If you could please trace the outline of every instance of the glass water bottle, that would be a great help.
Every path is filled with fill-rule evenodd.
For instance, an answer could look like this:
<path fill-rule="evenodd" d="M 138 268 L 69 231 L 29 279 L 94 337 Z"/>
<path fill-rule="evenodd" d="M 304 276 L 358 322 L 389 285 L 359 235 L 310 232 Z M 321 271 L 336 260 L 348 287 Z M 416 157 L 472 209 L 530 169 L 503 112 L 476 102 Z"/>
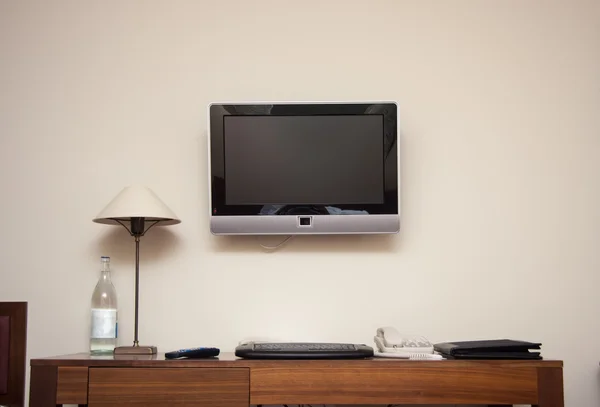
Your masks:
<path fill-rule="evenodd" d="M 91 301 L 91 321 L 90 352 L 93 354 L 103 354 L 112 353 L 117 344 L 117 328 L 118 324 L 117 313 L 117 297 L 115 288 L 111 281 L 110 270 L 110 258 L 103 256 L 101 259 L 101 273 L 100 278 L 94 290 Z"/>

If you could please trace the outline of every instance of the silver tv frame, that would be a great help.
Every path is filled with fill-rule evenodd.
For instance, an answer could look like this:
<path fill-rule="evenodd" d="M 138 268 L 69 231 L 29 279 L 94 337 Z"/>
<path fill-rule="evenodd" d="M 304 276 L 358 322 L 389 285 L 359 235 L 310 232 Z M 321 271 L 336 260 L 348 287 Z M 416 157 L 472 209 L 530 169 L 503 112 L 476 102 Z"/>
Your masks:
<path fill-rule="evenodd" d="M 399 232 L 400 228 L 401 200 L 401 169 L 400 152 L 401 145 L 400 120 L 400 111 L 398 103 L 392 100 L 364 101 L 217 101 L 209 103 L 207 109 L 208 147 L 208 206 L 210 222 L 210 230 L 213 235 L 319 235 L 352 234 L 394 234 Z M 214 216 L 212 210 L 212 184 L 211 145 L 213 141 L 211 134 L 211 105 L 289 105 L 306 104 L 310 105 L 323 104 L 380 104 L 394 103 L 397 108 L 396 131 L 397 177 L 397 195 L 398 209 L 397 214 L 377 214 L 327 215 L 256 215 Z"/>

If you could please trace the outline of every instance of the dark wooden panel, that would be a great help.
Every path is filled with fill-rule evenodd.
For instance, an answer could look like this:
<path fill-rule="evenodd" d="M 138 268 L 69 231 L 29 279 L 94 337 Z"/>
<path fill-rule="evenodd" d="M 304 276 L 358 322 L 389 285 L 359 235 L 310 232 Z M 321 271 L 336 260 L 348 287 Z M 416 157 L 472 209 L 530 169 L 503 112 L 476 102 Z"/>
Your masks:
<path fill-rule="evenodd" d="M 224 368 L 220 369 L 202 368 L 89 368 L 89 384 L 88 407 L 95 407 L 99 406 L 124 407 L 135 405 L 152 407 L 157 406 L 176 405 L 180 407 L 190 406 L 231 407 L 247 407 L 249 403 L 249 371 L 245 368 Z"/>
<path fill-rule="evenodd" d="M 56 404 L 87 404 L 88 378 L 88 367 L 58 367 L 57 393 Z"/>
<path fill-rule="evenodd" d="M 29 407 L 56 407 L 57 367 L 53 366 L 31 366 L 30 391 Z"/>
<path fill-rule="evenodd" d="M 8 391 L 9 363 L 10 320 L 10 316 L 0 316 L 0 395 L 5 395 Z"/>
<path fill-rule="evenodd" d="M 9 316 L 9 343 L 7 388 L 4 394 L 0 394 L 0 404 L 12 405 L 16 405 L 20 406 L 24 404 L 25 394 L 26 345 L 27 337 L 27 302 L 0 302 L 0 316 Z"/>
<path fill-rule="evenodd" d="M 564 407 L 563 378 L 563 373 L 561 368 L 547 368 L 543 369 L 538 369 L 538 384 L 539 398 L 537 406 L 540 407 Z"/>
<path fill-rule="evenodd" d="M 505 369 L 486 366 L 467 368 L 440 367 L 440 363 L 421 362 L 421 367 L 382 369 L 374 367 L 370 369 L 339 368 L 321 369 L 310 368 L 297 369 L 275 368 L 251 368 L 250 404 L 412 404 L 530 404 L 537 401 L 537 376 L 535 368 L 528 367 Z"/>

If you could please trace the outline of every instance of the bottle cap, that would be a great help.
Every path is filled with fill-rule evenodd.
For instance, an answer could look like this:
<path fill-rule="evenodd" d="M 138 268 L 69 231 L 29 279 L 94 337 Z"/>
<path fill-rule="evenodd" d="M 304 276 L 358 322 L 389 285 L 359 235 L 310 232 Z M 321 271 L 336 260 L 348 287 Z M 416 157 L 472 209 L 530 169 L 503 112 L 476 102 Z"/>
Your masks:
<path fill-rule="evenodd" d="M 110 261 L 110 257 L 108 256 L 101 256 L 101 262 L 108 262 Z"/>

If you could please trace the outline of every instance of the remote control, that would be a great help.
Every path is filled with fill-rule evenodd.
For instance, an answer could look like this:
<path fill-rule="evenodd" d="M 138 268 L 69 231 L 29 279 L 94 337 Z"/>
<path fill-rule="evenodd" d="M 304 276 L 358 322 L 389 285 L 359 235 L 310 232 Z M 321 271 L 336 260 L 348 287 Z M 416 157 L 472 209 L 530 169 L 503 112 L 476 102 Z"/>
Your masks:
<path fill-rule="evenodd" d="M 165 358 L 170 359 L 183 358 L 183 357 L 191 359 L 194 358 L 201 358 L 214 357 L 219 355 L 220 349 L 212 347 L 198 347 L 196 348 L 181 349 L 179 350 L 165 353 Z"/>

